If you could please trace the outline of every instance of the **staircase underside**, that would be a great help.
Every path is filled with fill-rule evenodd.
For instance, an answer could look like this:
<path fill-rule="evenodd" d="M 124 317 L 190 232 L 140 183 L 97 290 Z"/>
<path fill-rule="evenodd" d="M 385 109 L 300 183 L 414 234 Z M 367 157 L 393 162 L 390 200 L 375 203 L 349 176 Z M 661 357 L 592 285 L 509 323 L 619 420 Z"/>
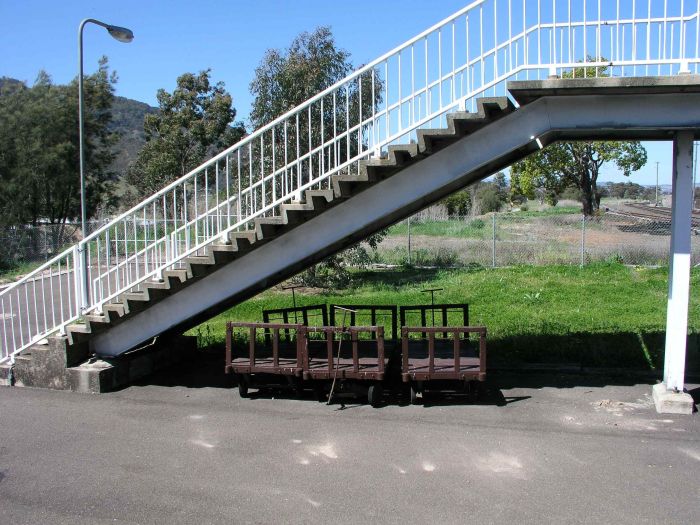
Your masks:
<path fill-rule="evenodd" d="M 283 206 L 282 217 L 258 220 L 254 231 L 232 235 L 229 243 L 211 245 L 207 257 L 190 257 L 187 269 L 164 272 L 164 282 L 145 283 L 141 292 L 126 294 L 117 303 L 106 305 L 102 314 L 86 315 L 86 324 L 69 326 L 68 335 L 72 344 L 89 345 L 90 351 L 102 356 L 116 356 L 160 334 L 181 332 L 286 279 L 313 264 L 414 213 L 453 192 L 512 164 L 539 148 L 557 140 L 589 140 L 626 139 L 669 140 L 679 129 L 700 132 L 700 77 L 687 75 L 681 77 L 566 80 L 509 83 L 509 91 L 520 107 L 516 110 L 507 98 L 481 99 L 478 113 L 458 113 L 448 116 L 448 129 L 418 131 L 418 144 L 389 148 L 388 158 L 365 161 L 359 177 L 339 176 L 333 179 L 334 191 L 306 192 L 304 203 Z"/>

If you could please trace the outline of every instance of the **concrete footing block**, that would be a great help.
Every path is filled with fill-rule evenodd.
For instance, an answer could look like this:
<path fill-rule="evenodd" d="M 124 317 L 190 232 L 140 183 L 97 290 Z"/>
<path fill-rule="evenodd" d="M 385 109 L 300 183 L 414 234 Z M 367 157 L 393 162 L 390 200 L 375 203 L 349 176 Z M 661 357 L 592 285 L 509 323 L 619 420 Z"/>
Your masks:
<path fill-rule="evenodd" d="M 4 364 L 0 365 L 0 386 L 13 386 L 14 381 L 13 380 L 13 365 L 8 363 L 9 364 Z"/>
<path fill-rule="evenodd" d="M 111 364 L 101 360 L 95 360 L 76 367 L 72 367 L 67 370 L 67 382 L 70 390 L 75 392 L 86 393 L 100 393 L 105 392 L 115 387 L 115 378 L 116 374 L 115 367 Z"/>
<path fill-rule="evenodd" d="M 665 383 L 659 383 L 653 386 L 652 396 L 658 413 L 675 414 L 692 414 L 694 409 L 694 402 L 692 396 L 685 392 L 677 392 L 667 389 Z"/>
<path fill-rule="evenodd" d="M 149 347 L 129 353 L 114 359 L 94 359 L 80 365 L 67 369 L 67 381 L 69 389 L 76 392 L 93 394 L 107 392 L 126 385 L 187 359 L 193 358 L 197 349 L 195 337 L 180 336 L 166 338 Z"/>

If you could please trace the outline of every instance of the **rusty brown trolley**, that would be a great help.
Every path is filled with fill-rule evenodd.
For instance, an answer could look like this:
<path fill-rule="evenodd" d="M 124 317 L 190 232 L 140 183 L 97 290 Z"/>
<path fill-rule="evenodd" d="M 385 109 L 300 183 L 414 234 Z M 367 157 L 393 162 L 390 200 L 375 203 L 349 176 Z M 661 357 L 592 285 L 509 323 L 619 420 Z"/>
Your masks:
<path fill-rule="evenodd" d="M 247 398 L 249 386 L 259 387 L 288 384 L 300 397 L 306 385 L 319 392 L 320 383 L 331 380 L 338 380 L 341 390 L 366 393 L 371 404 L 376 407 L 381 399 L 383 391 L 381 383 L 384 378 L 386 367 L 383 326 L 352 327 L 308 327 L 298 324 L 252 323 L 228 322 L 226 332 L 226 373 L 235 375 L 238 381 L 240 395 Z M 248 340 L 244 343 L 238 336 L 246 336 Z"/>
<path fill-rule="evenodd" d="M 298 396 L 302 393 L 303 357 L 305 342 L 305 333 L 301 324 L 255 323 L 228 322 L 226 326 L 226 358 L 225 373 L 235 375 L 238 381 L 240 395 L 247 398 L 249 385 L 260 386 L 284 378 L 287 384 L 295 389 Z M 248 339 L 247 344 L 239 343 L 236 333 L 245 333 Z M 260 333 L 262 340 L 257 338 Z"/>
<path fill-rule="evenodd" d="M 402 381 L 410 385 L 412 403 L 418 402 L 418 393 L 422 394 L 433 382 L 436 386 L 441 382 L 462 382 L 472 395 L 476 394 L 479 382 L 483 382 L 486 377 L 486 328 L 481 326 L 471 327 L 467 326 L 455 327 L 424 327 L 402 327 Z M 469 334 L 478 334 L 478 348 L 469 341 Z M 410 334 L 420 334 L 421 337 L 412 339 Z M 443 385 L 439 390 L 446 390 Z M 426 339 L 421 336 L 427 334 Z"/>

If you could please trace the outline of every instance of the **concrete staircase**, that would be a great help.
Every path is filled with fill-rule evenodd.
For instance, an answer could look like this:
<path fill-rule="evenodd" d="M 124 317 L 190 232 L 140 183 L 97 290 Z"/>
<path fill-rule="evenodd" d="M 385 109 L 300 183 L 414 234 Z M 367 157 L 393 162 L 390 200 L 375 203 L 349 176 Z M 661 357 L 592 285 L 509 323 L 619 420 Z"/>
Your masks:
<path fill-rule="evenodd" d="M 20 385 L 79 390 L 76 367 L 86 362 L 93 353 L 91 342 L 96 337 L 143 314 L 163 300 L 176 295 L 196 283 L 207 279 L 222 268 L 238 260 L 245 261 L 247 256 L 271 241 L 282 237 L 305 222 L 325 214 L 343 202 L 352 199 L 360 199 L 364 191 L 511 113 L 515 108 L 507 97 L 479 99 L 476 113 L 459 112 L 447 115 L 447 127 L 442 129 L 421 129 L 417 131 L 417 143 L 389 147 L 385 157 L 362 161 L 358 175 L 335 175 L 332 180 L 333 190 L 306 190 L 303 202 L 281 205 L 281 216 L 256 219 L 254 230 L 230 234 L 225 242 L 220 240 L 208 245 L 205 255 L 186 258 L 183 269 L 163 271 L 163 280 L 145 282 L 137 290 L 122 294 L 117 300 L 104 306 L 101 313 L 91 313 L 83 317 L 84 322 L 68 325 L 65 337 L 51 337 L 48 345 L 35 345 L 17 357 L 14 369 L 15 385 Z M 282 271 L 245 287 L 245 293 L 238 293 L 213 307 L 204 308 L 196 315 L 186 319 L 176 319 L 168 333 L 177 334 L 235 304 L 295 274 L 329 255 L 351 245 L 386 225 L 377 225 L 351 238 L 337 239 L 325 249 L 311 253 L 304 261 L 291 264 Z M 106 381 L 104 385 L 95 387 L 93 380 L 93 386 L 82 391 L 100 391 L 113 386 L 119 382 Z M 115 358 L 115 353 L 100 357 Z M 61 374 L 58 370 L 69 370 L 68 374 Z M 121 353 L 129 351 L 129 347 L 121 349 Z M 393 222 L 403 217 L 391 217 Z"/>

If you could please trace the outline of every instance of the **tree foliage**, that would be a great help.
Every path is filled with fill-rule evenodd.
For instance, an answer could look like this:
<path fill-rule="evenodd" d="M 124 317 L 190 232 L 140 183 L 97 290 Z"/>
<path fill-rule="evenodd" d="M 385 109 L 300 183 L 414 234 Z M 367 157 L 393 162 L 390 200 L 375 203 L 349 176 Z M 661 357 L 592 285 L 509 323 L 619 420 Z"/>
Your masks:
<path fill-rule="evenodd" d="M 337 46 L 330 28 L 319 27 L 313 31 L 300 33 L 286 50 L 271 49 L 266 52 L 255 72 L 255 77 L 250 85 L 250 91 L 254 98 L 251 114 L 251 122 L 257 128 L 264 126 L 344 78 L 354 69 L 348 52 Z M 373 77 L 370 73 L 360 78 L 362 98 L 358 84 L 345 87 L 341 95 L 337 97 L 334 104 L 332 99 L 325 102 L 323 114 L 301 112 L 299 128 L 304 132 L 304 137 L 296 137 L 296 127 L 286 130 L 288 140 L 294 151 L 298 139 L 302 156 L 310 144 L 317 145 L 329 140 L 328 133 L 335 125 L 339 130 L 358 122 L 360 112 L 365 115 L 370 114 L 372 107 L 381 101 L 382 87 L 375 74 L 374 89 L 372 85 Z M 340 254 L 332 256 L 301 274 L 297 279 L 308 286 L 346 286 L 350 280 L 348 266 L 365 266 L 372 260 L 366 248 L 374 249 L 384 236 L 382 232 Z M 359 143 L 354 133 L 347 147 L 339 148 L 342 154 L 353 156 L 359 151 Z M 300 166 L 302 180 L 307 181 L 309 166 L 309 162 Z M 283 164 L 283 148 L 278 148 L 278 166 Z"/>
<path fill-rule="evenodd" d="M 0 223 L 13 226 L 46 222 L 65 226 L 67 220 L 80 218 L 79 136 L 78 127 L 78 90 L 77 79 L 67 85 L 54 85 L 47 73 L 41 71 L 32 87 L 19 83 L 4 84 L 0 92 L 0 206 L 3 211 L 0 217 Z M 92 217 L 100 207 L 111 204 L 110 184 L 112 176 L 108 168 L 113 158 L 112 147 L 117 137 L 109 131 L 114 85 L 117 80 L 113 72 L 110 76 L 107 59 L 102 57 L 97 72 L 84 78 L 84 108 L 86 195 L 87 214 Z"/>
<path fill-rule="evenodd" d="M 178 77 L 176 87 L 171 94 L 161 88 L 157 94 L 159 112 L 145 116 L 144 123 L 146 142 L 129 170 L 127 180 L 144 196 L 154 193 L 172 181 L 186 174 L 198 166 L 219 149 L 232 145 L 244 136 L 245 130 L 241 123 L 234 123 L 236 111 L 232 104 L 232 98 L 222 82 L 212 83 L 209 69 L 196 74 L 186 73 Z"/>
<path fill-rule="evenodd" d="M 583 142 L 555 143 L 511 167 L 511 192 L 534 198 L 536 189 L 544 189 L 546 200 L 560 193 L 568 186 L 572 186 L 580 190 L 583 212 L 587 215 L 593 214 L 598 209 L 601 195 L 598 190 L 597 183 L 601 168 L 605 163 L 614 163 L 626 177 L 643 167 L 647 160 L 646 149 L 638 142 L 627 142 L 610 141 L 606 142 Z"/>
<path fill-rule="evenodd" d="M 479 185 L 475 192 L 475 202 L 480 214 L 495 212 L 499 211 L 505 203 L 505 200 L 500 195 L 498 187 L 492 183 L 486 183 Z"/>
<path fill-rule="evenodd" d="M 603 196 L 622 199 L 633 199 L 654 200 L 656 197 L 656 188 L 649 188 L 635 183 L 629 182 L 624 183 L 620 182 L 609 182 L 601 187 L 600 191 Z"/>
<path fill-rule="evenodd" d="M 318 27 L 312 32 L 301 32 L 292 42 L 287 50 L 268 49 L 255 72 L 255 76 L 250 85 L 250 91 L 254 98 L 250 118 L 254 127 L 259 128 L 326 89 L 347 76 L 353 69 L 350 59 L 350 53 L 337 47 L 330 27 Z"/>

